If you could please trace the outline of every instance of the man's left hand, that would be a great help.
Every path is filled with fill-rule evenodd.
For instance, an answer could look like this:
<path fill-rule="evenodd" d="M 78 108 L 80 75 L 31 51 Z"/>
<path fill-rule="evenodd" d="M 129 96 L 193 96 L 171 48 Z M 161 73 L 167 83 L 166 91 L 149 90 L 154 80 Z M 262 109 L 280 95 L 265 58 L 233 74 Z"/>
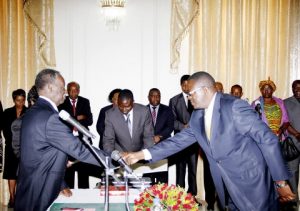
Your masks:
<path fill-rule="evenodd" d="M 279 195 L 279 198 L 280 202 L 286 202 L 294 200 L 296 198 L 295 194 L 291 191 L 290 187 L 287 183 L 286 185 L 282 187 L 278 187 L 276 188 Z"/>

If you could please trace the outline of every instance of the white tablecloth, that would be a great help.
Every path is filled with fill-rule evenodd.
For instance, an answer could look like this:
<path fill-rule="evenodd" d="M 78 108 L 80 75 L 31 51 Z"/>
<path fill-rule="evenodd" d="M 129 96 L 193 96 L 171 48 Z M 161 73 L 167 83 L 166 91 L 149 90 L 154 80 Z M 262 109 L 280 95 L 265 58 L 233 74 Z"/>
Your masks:
<path fill-rule="evenodd" d="M 57 203 L 104 203 L 104 191 L 101 195 L 100 190 L 101 189 L 71 189 L 72 193 L 73 193 L 71 197 L 66 197 L 62 195 L 59 195 L 57 199 L 52 204 Z M 125 203 L 125 195 L 109 195 L 109 203 Z M 139 189 L 130 189 L 129 192 L 129 203 L 134 203 L 134 199 L 138 199 L 140 191 Z M 114 192 L 110 191 L 111 194 Z"/>

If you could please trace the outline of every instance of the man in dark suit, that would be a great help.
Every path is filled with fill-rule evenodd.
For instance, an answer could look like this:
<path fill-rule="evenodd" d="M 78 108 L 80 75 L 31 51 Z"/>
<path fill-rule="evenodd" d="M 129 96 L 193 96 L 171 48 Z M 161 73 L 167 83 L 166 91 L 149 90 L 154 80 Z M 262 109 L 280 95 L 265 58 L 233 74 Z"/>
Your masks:
<path fill-rule="evenodd" d="M 197 162 L 199 149 L 199 145 L 195 144 L 186 149 L 171 157 L 169 164 L 176 163 L 176 184 L 184 188 L 186 186 L 185 183 L 186 167 L 188 167 L 188 192 L 195 196 L 197 193 L 196 176 Z M 181 90 L 182 88 L 182 93 L 179 94 L 170 99 L 169 105 L 172 110 L 174 117 L 174 132 L 175 134 L 179 132 L 183 129 L 188 127 L 188 124 L 193 108 L 188 98 L 189 87 L 188 86 L 188 81 L 189 75 L 183 75 L 180 80 Z"/>
<path fill-rule="evenodd" d="M 292 84 L 292 88 L 293 96 L 290 97 L 284 100 L 284 104 L 286 108 L 288 116 L 290 123 L 294 129 L 296 129 L 295 133 L 293 133 L 289 132 L 289 134 L 292 138 L 299 151 L 300 151 L 300 133 L 297 131 L 300 131 L 300 117 L 299 119 L 300 113 L 300 80 L 295 80 Z M 290 204 L 290 210 L 295 210 L 297 209 L 298 193 L 299 175 L 299 171 L 300 155 L 299 157 L 291 161 L 287 162 L 289 168 L 292 174 L 292 176 L 289 181 L 293 192 L 296 194 L 297 198 L 295 201 Z"/>
<path fill-rule="evenodd" d="M 274 211 L 278 210 L 278 195 L 281 201 L 286 201 L 293 200 L 295 197 L 286 181 L 290 177 L 282 156 L 278 139 L 266 124 L 261 121 L 257 113 L 245 101 L 223 93 L 216 91 L 215 82 L 212 76 L 206 72 L 197 72 L 192 75 L 189 80 L 190 92 L 190 99 L 195 109 L 189 123 L 189 127 L 174 136 L 147 149 L 134 153 L 129 153 L 122 158 L 130 165 L 142 159 L 151 160 L 151 162 L 155 162 L 179 151 L 189 146 L 194 143 L 198 143 L 205 153 L 209 162 L 214 182 L 219 196 L 223 206 L 225 205 L 225 198 L 228 197 L 228 202 L 229 210 L 250 210 L 261 211 L 270 210 Z"/>
<path fill-rule="evenodd" d="M 154 143 L 153 139 L 154 133 L 152 121 L 150 113 L 147 107 L 143 105 L 134 102 L 133 94 L 130 90 L 124 89 L 119 93 L 118 100 L 118 107 L 114 107 L 106 112 L 105 124 L 105 128 L 103 140 L 103 148 L 107 153 L 111 153 L 112 151 L 117 150 L 120 152 L 124 152 L 137 151 L 142 149 L 153 145 Z"/>
<path fill-rule="evenodd" d="M 121 89 L 118 88 L 111 91 L 108 97 L 108 99 L 111 104 L 102 108 L 100 111 L 97 122 L 96 127 L 98 134 L 100 135 L 99 146 L 100 149 L 103 149 L 103 138 L 105 127 L 105 119 L 106 111 L 110 109 L 114 106 L 117 106 L 118 102 L 118 96 Z"/>
<path fill-rule="evenodd" d="M 96 165 L 100 165 L 98 161 L 92 154 L 72 132 L 59 118 L 57 106 L 64 102 L 65 88 L 65 83 L 63 78 L 58 71 L 50 69 L 43 69 L 37 76 L 35 82 L 36 87 L 40 96 L 38 100 L 24 116 L 22 121 L 21 136 L 21 153 L 17 186 L 15 207 L 14 211 L 27 211 L 46 210 L 56 198 L 65 185 L 63 182 L 67 161 L 67 154 L 81 161 Z M 106 159 L 102 151 L 95 148 L 94 149 L 101 158 Z"/>
<path fill-rule="evenodd" d="M 161 99 L 161 95 L 160 90 L 156 88 L 152 88 L 149 92 L 148 96 L 149 104 L 146 106 L 148 107 L 152 117 L 152 120 L 154 128 L 154 142 L 157 143 L 166 139 L 167 138 L 171 137 L 174 127 L 174 119 L 172 111 L 169 107 L 165 105 L 160 103 Z M 168 183 L 168 173 L 167 171 L 165 172 L 159 172 L 147 174 L 148 175 L 144 174 L 144 176 L 149 176 L 152 180 L 155 184 L 155 182 Z"/>
<path fill-rule="evenodd" d="M 64 103 L 58 106 L 59 111 L 64 110 L 66 111 L 75 119 L 81 124 L 88 129 L 88 126 L 91 126 L 93 122 L 93 117 L 91 111 L 90 104 L 89 100 L 79 95 L 80 91 L 80 85 L 76 82 L 69 82 L 67 88 L 68 96 L 65 98 Z M 75 170 L 78 174 L 78 188 L 89 188 L 89 168 L 94 168 L 88 164 L 83 163 L 73 160 L 75 159 L 70 156 L 67 171 L 66 169 L 65 180 L 67 184 L 70 188 L 74 188 L 74 182 Z M 78 133 L 78 129 L 67 123 L 66 123 L 72 130 L 74 136 L 78 136 L 82 140 L 82 134 Z M 98 173 L 101 174 L 100 168 Z"/>

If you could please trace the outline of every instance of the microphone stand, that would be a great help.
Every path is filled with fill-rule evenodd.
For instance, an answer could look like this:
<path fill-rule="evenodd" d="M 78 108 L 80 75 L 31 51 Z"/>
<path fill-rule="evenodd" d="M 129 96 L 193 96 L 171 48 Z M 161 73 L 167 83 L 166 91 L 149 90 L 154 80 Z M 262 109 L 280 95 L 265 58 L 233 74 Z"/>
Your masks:
<path fill-rule="evenodd" d="M 126 209 L 127 211 L 131 211 L 129 204 L 129 194 L 128 179 L 128 175 L 126 171 L 124 171 L 124 175 L 125 189 L 125 201 Z"/>
<path fill-rule="evenodd" d="M 97 153 L 89 141 L 87 136 L 85 135 L 84 134 L 82 139 L 84 142 L 89 148 L 92 152 L 92 153 L 105 168 L 105 200 L 104 211 L 109 211 L 109 176 L 112 176 L 117 183 L 120 183 L 120 180 L 114 175 L 114 171 L 113 169 L 109 167 L 109 157 L 105 157 L 106 160 L 104 162 L 103 160 Z"/>

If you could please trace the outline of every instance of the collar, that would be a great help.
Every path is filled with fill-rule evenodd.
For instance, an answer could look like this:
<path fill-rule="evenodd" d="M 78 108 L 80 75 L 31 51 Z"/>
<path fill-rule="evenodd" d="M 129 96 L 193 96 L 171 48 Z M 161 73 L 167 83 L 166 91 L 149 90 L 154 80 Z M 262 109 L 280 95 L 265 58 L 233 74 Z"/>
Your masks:
<path fill-rule="evenodd" d="M 58 109 L 55 103 L 48 98 L 44 96 L 42 96 L 40 95 L 39 97 L 45 100 L 50 103 L 53 108 L 58 112 Z"/>
<path fill-rule="evenodd" d="M 205 113 L 212 113 L 215 101 L 215 100 L 217 93 L 218 92 L 216 92 L 213 97 L 210 103 L 209 104 L 208 108 L 205 109 Z"/>
<path fill-rule="evenodd" d="M 156 113 L 157 112 L 159 108 L 160 104 L 156 105 L 158 106 L 154 106 L 150 104 L 149 105 L 151 112 L 153 111 L 153 107 L 156 107 L 155 111 L 156 109 Z"/>
<path fill-rule="evenodd" d="M 70 101 L 71 105 L 73 102 L 73 100 L 69 97 L 68 97 Z M 75 99 L 75 105 L 78 101 L 78 98 Z"/>
<path fill-rule="evenodd" d="M 127 113 L 127 115 L 123 114 L 124 117 L 126 121 L 128 115 L 131 115 L 129 117 L 131 121 L 133 119 L 133 107 L 129 113 Z M 132 122 L 132 121 L 131 122 Z"/>

